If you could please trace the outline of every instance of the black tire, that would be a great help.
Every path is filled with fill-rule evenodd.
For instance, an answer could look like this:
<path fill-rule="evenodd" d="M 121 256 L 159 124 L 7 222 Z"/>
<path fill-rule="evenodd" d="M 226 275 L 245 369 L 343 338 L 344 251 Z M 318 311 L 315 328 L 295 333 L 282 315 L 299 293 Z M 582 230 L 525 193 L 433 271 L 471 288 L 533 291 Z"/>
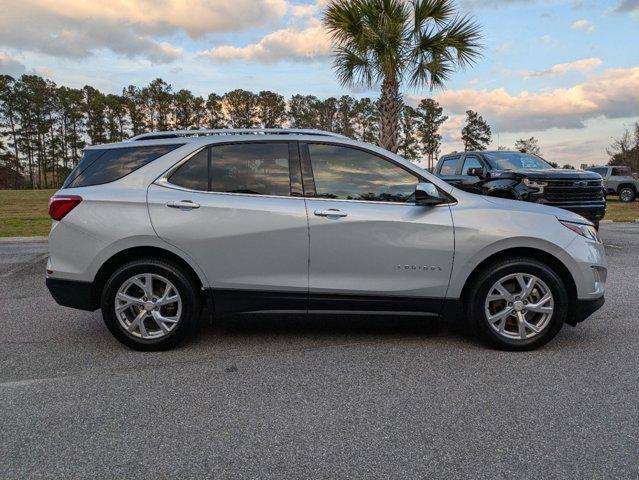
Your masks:
<path fill-rule="evenodd" d="M 500 350 L 517 351 L 526 351 L 536 349 L 544 345 L 557 335 L 564 323 L 568 312 L 569 300 L 567 290 L 560 276 L 552 269 L 544 263 L 534 259 L 525 257 L 517 257 L 500 261 L 479 272 L 473 279 L 472 284 L 465 295 L 464 304 L 465 313 L 472 329 L 480 339 L 489 345 Z M 485 302 L 490 289 L 496 282 L 510 274 L 521 273 L 534 275 L 543 281 L 548 287 L 553 295 L 554 309 L 550 320 L 541 332 L 530 338 L 524 339 L 513 339 L 502 336 L 491 327 L 487 319 L 485 311 Z"/>
<path fill-rule="evenodd" d="M 635 189 L 629 186 L 624 186 L 620 188 L 618 193 L 620 201 L 627 203 L 635 201 L 636 197 L 636 193 Z"/>
<path fill-rule="evenodd" d="M 101 303 L 102 314 L 105 323 L 110 332 L 122 343 L 133 349 L 144 351 L 156 351 L 170 349 L 191 336 L 196 330 L 198 323 L 201 303 L 199 298 L 197 285 L 176 265 L 162 259 L 152 258 L 144 258 L 127 263 L 116 270 L 106 282 L 102 292 Z M 177 291 L 182 301 L 181 313 L 176 324 L 168 334 L 156 339 L 146 339 L 135 336 L 124 328 L 117 316 L 115 310 L 115 298 L 119 289 L 127 280 L 136 275 L 145 273 L 160 275 L 171 282 Z"/>

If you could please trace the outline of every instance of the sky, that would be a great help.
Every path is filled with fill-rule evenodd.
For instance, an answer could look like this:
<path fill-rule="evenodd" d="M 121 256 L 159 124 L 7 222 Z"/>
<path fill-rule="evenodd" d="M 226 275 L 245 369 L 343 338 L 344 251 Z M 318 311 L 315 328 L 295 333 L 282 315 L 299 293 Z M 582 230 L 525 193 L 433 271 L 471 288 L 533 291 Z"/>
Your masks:
<path fill-rule="evenodd" d="M 143 86 L 159 76 L 177 89 L 186 88 L 199 95 L 241 88 L 254 91 L 273 90 L 287 97 L 297 93 L 323 97 L 345 95 L 378 97 L 378 89 L 339 85 L 332 70 L 330 41 L 320 22 L 321 11 L 327 0 L 42 0 L 3 0 L 0 10 L 0 72 L 15 76 L 34 72 L 65 86 L 80 87 L 89 84 L 109 93 L 119 93 L 125 85 Z M 442 153 L 463 149 L 460 139 L 466 109 L 477 110 L 493 128 L 493 146 L 512 147 L 518 138 L 538 137 L 544 158 L 563 164 L 599 164 L 607 162 L 606 146 L 639 119 L 639 0 L 457 0 L 459 15 L 470 15 L 482 26 L 484 54 L 477 64 L 454 74 L 443 90 L 403 90 L 405 101 L 415 106 L 422 97 L 433 97 L 443 106 L 449 118 L 442 128 Z"/>

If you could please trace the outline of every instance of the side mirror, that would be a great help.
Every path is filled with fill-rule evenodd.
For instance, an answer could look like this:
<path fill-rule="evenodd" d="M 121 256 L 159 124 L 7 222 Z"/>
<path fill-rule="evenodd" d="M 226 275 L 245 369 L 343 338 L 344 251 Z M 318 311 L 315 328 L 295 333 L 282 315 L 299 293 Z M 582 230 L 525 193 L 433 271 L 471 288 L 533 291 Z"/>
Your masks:
<path fill-rule="evenodd" d="M 415 194 L 415 201 L 416 205 L 421 205 L 425 206 L 432 205 L 436 205 L 444 203 L 446 200 L 440 193 L 436 186 L 430 183 L 418 183 L 416 187 Z"/>
<path fill-rule="evenodd" d="M 467 175 L 477 177 L 481 179 L 485 178 L 485 176 L 484 169 L 480 167 L 472 167 L 474 168 L 469 168 L 467 171 Z"/>

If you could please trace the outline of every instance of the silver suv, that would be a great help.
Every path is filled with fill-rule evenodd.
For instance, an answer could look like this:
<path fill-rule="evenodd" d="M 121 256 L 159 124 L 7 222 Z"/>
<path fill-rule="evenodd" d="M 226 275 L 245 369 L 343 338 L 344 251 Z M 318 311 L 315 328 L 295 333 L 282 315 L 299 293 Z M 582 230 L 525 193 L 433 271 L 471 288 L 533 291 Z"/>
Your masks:
<path fill-rule="evenodd" d="M 635 201 L 639 187 L 639 181 L 633 176 L 629 167 L 625 166 L 605 166 L 603 167 L 591 167 L 587 169 L 599 174 L 603 178 L 604 186 L 607 194 L 612 195 L 618 195 L 621 202 L 631 202 Z"/>
<path fill-rule="evenodd" d="M 571 212 L 538 204 L 481 196 L 459 190 L 400 157 L 382 149 L 327 132 L 292 130 L 227 130 L 166 132 L 140 135 L 126 142 L 87 148 L 81 161 L 50 202 L 51 227 L 46 284 L 58 304 L 88 310 L 101 309 L 107 328 L 124 344 L 143 351 L 171 348 L 195 330 L 203 305 L 211 315 L 232 312 L 343 312 L 439 315 L 462 320 L 490 345 L 507 350 L 526 350 L 540 347 L 555 336 L 565 322 L 574 326 L 603 305 L 607 269 L 603 247 L 591 222 Z"/>

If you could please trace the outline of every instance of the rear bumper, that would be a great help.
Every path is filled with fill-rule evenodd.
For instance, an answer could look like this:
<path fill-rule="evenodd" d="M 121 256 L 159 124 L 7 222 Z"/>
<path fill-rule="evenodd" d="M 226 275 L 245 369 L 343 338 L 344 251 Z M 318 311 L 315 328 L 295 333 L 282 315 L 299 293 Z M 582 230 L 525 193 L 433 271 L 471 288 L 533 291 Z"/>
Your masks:
<path fill-rule="evenodd" d="M 96 310 L 99 306 L 95 294 L 92 282 L 86 282 L 52 278 L 46 277 L 46 285 L 54 299 L 59 305 L 83 310 L 92 311 Z"/>
<path fill-rule="evenodd" d="M 585 320 L 604 305 L 606 297 L 602 296 L 599 299 L 577 300 L 574 311 L 570 312 L 565 322 L 575 327 L 576 324 Z"/>

